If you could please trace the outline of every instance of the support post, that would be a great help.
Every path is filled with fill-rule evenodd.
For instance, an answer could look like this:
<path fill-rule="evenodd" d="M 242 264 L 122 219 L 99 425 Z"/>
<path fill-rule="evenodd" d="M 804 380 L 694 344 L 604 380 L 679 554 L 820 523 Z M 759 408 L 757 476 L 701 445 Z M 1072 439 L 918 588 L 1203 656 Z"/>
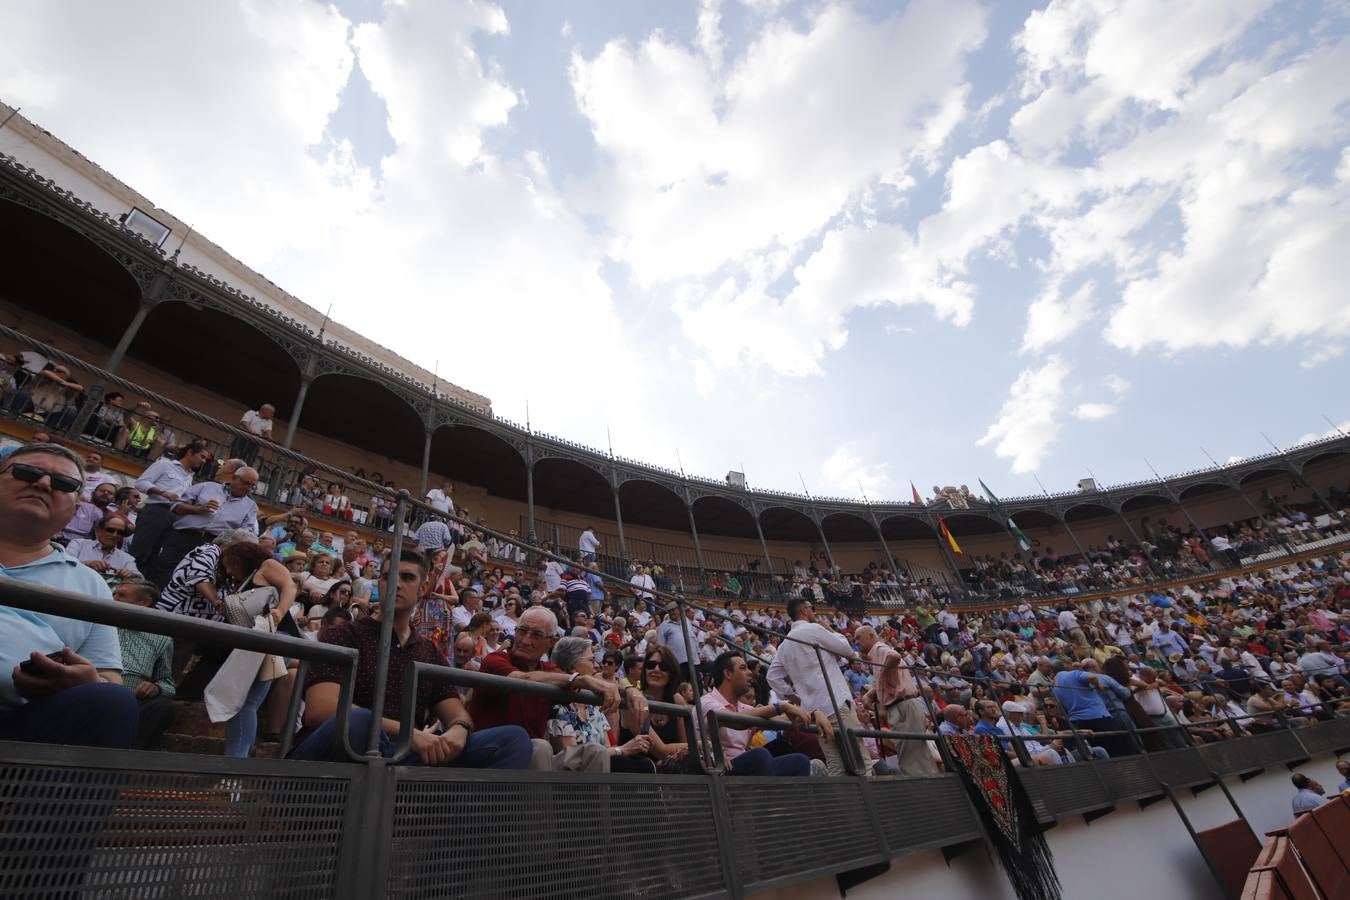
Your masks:
<path fill-rule="evenodd" d="M 103 368 L 110 374 L 115 374 L 149 313 L 155 307 L 158 296 L 163 292 L 164 286 L 161 282 L 167 283 L 167 276 L 162 272 L 147 294 L 143 295 L 134 316 L 106 361 Z M 71 425 L 68 433 L 74 437 L 82 434 L 99 406 L 106 391 L 107 384 L 99 378 L 86 391 L 84 401 Z"/>
<path fill-rule="evenodd" d="M 1067 518 L 1062 516 L 1059 520 L 1068 536 L 1080 555 L 1086 560 L 1087 558 L 1085 550 L 1083 546 L 1072 531 L 1067 521 Z"/>
<path fill-rule="evenodd" d="M 613 485 L 612 487 L 619 544 L 619 553 L 620 557 L 626 560 L 627 555 L 621 508 L 621 501 L 618 485 Z"/>
<path fill-rule="evenodd" d="M 895 560 L 888 546 L 878 520 L 873 512 L 872 516 L 874 527 L 876 531 L 891 572 L 898 578 L 898 572 Z"/>
<path fill-rule="evenodd" d="M 936 540 L 939 545 L 940 553 L 952 573 L 955 580 L 953 587 L 964 589 L 964 581 L 957 563 L 947 542 L 935 521 L 934 529 Z"/>
<path fill-rule="evenodd" d="M 399 583 L 399 560 L 404 544 L 405 519 L 409 509 L 409 493 L 405 490 L 400 490 L 396 506 L 389 572 L 380 589 L 381 622 L 374 690 L 372 697 L 370 728 L 364 753 L 369 758 L 380 758 L 379 743 L 392 644 L 396 594 Z"/>
<path fill-rule="evenodd" d="M 833 558 L 831 549 L 829 545 L 823 529 L 823 523 L 815 510 L 812 510 L 812 520 L 816 525 L 825 553 L 827 560 L 828 566 L 831 570 L 835 568 L 835 562 Z"/>
<path fill-rule="evenodd" d="M 300 387 L 292 411 L 282 446 L 286 449 L 291 449 L 308 391 L 314 377 L 307 373 L 302 375 Z"/>
<path fill-rule="evenodd" d="M 774 575 L 772 563 L 767 546 L 767 543 L 763 534 L 758 512 L 751 508 L 752 515 L 756 528 L 757 535 L 759 539 L 766 567 L 766 572 L 771 578 Z"/>
<path fill-rule="evenodd" d="M 418 498 L 425 498 L 428 488 L 429 468 L 431 449 L 433 434 L 432 430 L 427 430 L 425 435 L 423 455 L 419 481 Z"/>
<path fill-rule="evenodd" d="M 686 510 L 688 515 L 696 556 L 697 564 L 701 574 L 706 572 L 693 510 L 693 505 L 687 493 L 685 496 Z"/>
<path fill-rule="evenodd" d="M 534 496 L 533 461 L 532 456 L 526 461 L 527 491 L 527 543 L 536 544 L 536 537 L 535 508 Z"/>

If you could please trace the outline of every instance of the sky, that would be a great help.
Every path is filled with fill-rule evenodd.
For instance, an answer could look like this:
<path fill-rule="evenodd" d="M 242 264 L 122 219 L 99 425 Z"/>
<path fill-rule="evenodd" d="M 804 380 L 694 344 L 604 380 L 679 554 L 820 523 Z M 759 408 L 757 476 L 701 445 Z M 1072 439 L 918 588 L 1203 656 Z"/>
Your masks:
<path fill-rule="evenodd" d="M 1350 428 L 1350 1 L 1068 0 L 1064 2 L 697 0 L 681 3 L 395 0 L 102 3 L 0 0 L 0 98 L 299 298 L 464 388 L 487 395 L 501 415 L 590 446 L 706 477 L 744 470 L 751 486 L 824 496 L 908 499 L 910 486 L 987 483 L 1003 497 L 1070 490 L 1085 476 L 1106 485 L 1192 470 Z"/>

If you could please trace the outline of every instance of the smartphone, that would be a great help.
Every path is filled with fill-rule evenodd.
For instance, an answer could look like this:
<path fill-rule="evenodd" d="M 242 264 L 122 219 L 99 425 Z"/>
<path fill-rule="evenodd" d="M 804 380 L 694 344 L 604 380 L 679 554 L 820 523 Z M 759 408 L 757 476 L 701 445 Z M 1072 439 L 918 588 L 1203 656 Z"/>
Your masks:
<path fill-rule="evenodd" d="M 46 654 L 48 658 L 63 664 L 65 663 L 64 650 L 60 650 Z M 33 666 L 31 658 L 29 658 L 20 663 L 19 667 L 21 672 L 31 673 Z"/>

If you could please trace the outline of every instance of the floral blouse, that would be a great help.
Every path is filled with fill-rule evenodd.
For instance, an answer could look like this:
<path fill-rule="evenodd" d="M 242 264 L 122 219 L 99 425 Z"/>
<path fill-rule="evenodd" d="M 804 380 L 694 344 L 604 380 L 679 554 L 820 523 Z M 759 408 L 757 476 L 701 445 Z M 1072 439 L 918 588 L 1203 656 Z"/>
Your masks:
<path fill-rule="evenodd" d="M 610 724 L 601 707 L 593 705 L 571 704 L 553 706 L 546 733 L 551 737 L 573 737 L 577 745 L 592 744 L 609 747 L 610 743 L 608 735 Z"/>

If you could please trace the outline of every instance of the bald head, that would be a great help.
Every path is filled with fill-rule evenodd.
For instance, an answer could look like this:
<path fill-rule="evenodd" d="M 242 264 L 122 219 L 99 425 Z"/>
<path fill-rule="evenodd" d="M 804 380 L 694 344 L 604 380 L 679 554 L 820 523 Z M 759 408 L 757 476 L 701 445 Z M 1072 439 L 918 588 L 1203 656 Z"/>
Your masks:
<path fill-rule="evenodd" d="M 876 632 L 871 626 L 864 625 L 856 629 L 854 633 L 854 637 L 858 645 L 864 653 L 870 651 L 871 647 L 877 643 L 878 639 Z"/>

